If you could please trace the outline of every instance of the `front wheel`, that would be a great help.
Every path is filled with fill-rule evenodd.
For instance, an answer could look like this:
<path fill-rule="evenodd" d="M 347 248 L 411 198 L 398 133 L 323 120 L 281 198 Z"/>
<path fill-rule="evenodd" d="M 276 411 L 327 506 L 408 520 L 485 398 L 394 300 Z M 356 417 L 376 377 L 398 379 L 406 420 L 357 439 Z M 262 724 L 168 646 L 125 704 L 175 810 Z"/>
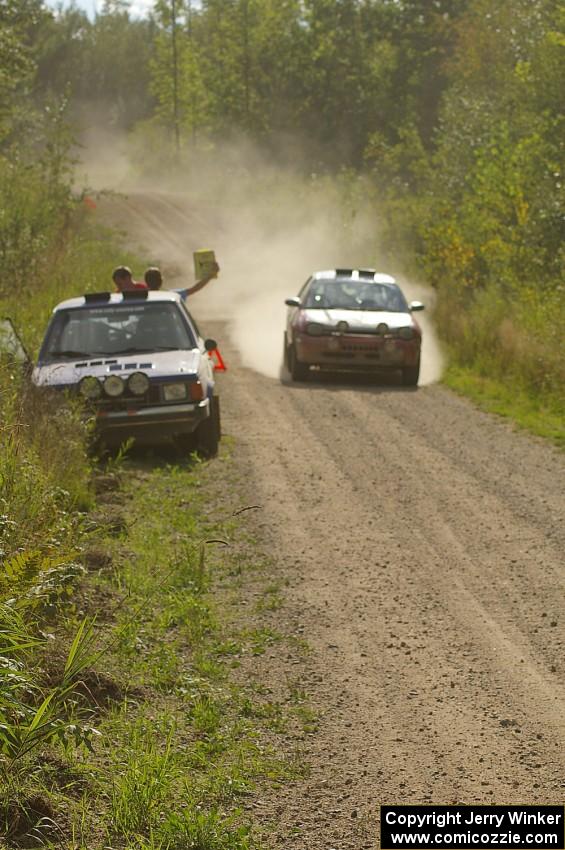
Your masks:
<path fill-rule="evenodd" d="M 290 357 L 289 353 L 290 349 L 289 345 L 287 343 L 286 333 L 283 334 L 283 366 L 290 372 Z"/>
<path fill-rule="evenodd" d="M 211 415 L 215 422 L 218 439 L 220 442 L 222 435 L 221 425 L 220 406 L 220 401 L 219 396 L 213 396 L 211 400 Z"/>
<path fill-rule="evenodd" d="M 196 440 L 197 450 L 200 455 L 206 458 L 214 457 L 218 451 L 221 429 L 219 405 L 219 400 L 214 397 L 211 400 L 209 417 L 200 423 L 196 430 Z"/>
<path fill-rule="evenodd" d="M 174 439 L 174 444 L 178 452 L 182 455 L 190 454 L 196 450 L 196 438 L 195 433 L 190 433 L 186 434 L 178 434 Z"/>
<path fill-rule="evenodd" d="M 417 386 L 419 378 L 420 368 L 420 361 L 418 360 L 417 365 L 413 366 L 404 367 L 402 370 L 402 382 L 404 386 Z"/>
<path fill-rule="evenodd" d="M 288 366 L 291 377 L 293 381 L 305 381 L 309 374 L 309 369 L 308 365 L 302 362 L 297 359 L 295 346 L 291 345 L 288 349 Z"/>

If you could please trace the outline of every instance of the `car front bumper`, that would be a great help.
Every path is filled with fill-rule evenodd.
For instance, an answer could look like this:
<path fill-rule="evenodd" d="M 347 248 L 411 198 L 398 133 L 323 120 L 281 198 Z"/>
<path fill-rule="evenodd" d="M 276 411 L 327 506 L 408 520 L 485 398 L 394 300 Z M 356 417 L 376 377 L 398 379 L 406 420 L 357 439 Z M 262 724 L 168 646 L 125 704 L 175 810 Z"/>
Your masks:
<path fill-rule="evenodd" d="M 420 356 L 421 339 L 417 337 L 411 340 L 395 338 L 380 337 L 373 335 L 354 335 L 336 334 L 318 337 L 300 334 L 295 337 L 297 358 L 300 362 L 318 367 L 322 369 L 352 371 L 389 371 L 416 366 Z"/>
<path fill-rule="evenodd" d="M 105 439 L 111 441 L 121 441 L 131 436 L 137 440 L 147 442 L 160 441 L 164 438 L 193 433 L 200 423 L 207 419 L 210 414 L 209 399 L 197 403 L 171 404 L 158 406 L 134 407 L 127 409 L 114 409 L 98 408 L 96 412 L 96 430 Z"/>

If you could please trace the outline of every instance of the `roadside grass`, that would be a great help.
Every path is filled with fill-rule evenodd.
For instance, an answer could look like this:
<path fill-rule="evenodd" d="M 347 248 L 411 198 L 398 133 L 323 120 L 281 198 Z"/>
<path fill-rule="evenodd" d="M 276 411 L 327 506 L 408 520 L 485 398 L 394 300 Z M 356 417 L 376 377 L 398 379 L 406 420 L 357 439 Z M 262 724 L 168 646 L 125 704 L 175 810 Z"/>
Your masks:
<path fill-rule="evenodd" d="M 100 537 L 103 522 L 93 543 L 110 553 L 109 563 L 87 574 L 72 609 L 51 626 L 53 646 L 67 646 L 80 625 L 96 615 L 96 635 L 90 667 L 81 669 L 82 682 L 65 722 L 85 731 L 76 741 L 69 736 L 50 739 L 40 752 L 25 756 L 8 792 L 0 793 L 0 833 L 9 849 L 19 846 L 98 850 L 105 848 L 199 848 L 203 850 L 257 850 L 264 845 L 260 830 L 252 821 L 252 799 L 259 789 L 274 788 L 303 777 L 307 771 L 301 755 L 301 738 L 315 729 L 315 717 L 300 686 L 289 683 L 287 699 L 273 699 L 269 689 L 234 674 L 244 657 L 248 671 L 267 649 L 271 651 L 288 640 L 261 622 L 249 624 L 241 588 L 244 577 L 254 572 L 259 599 L 270 599 L 275 592 L 280 606 L 280 589 L 264 571 L 260 558 L 238 532 L 238 520 L 230 516 L 212 520 L 207 503 L 213 490 L 212 467 L 195 459 L 172 463 L 147 455 L 125 461 L 115 502 L 106 504 L 104 510 L 125 516 L 126 529 L 118 536 Z M 225 452 L 213 464 L 226 464 Z M 296 741 L 289 755 L 288 739 Z"/>
<path fill-rule="evenodd" d="M 0 315 L 11 318 L 31 357 L 36 355 L 53 308 L 59 301 L 93 291 L 113 291 L 114 287 L 111 278 L 112 269 L 119 264 L 130 265 L 135 268 L 141 268 L 143 260 L 123 248 L 115 234 L 100 224 L 92 213 L 77 208 L 73 215 L 73 225 L 62 233 L 53 251 L 57 252 L 50 263 L 49 249 L 45 252 L 43 269 L 40 277 L 17 289 L 0 289 Z"/>
<path fill-rule="evenodd" d="M 565 364 L 560 329 L 565 319 L 565 305 L 560 286 L 516 287 L 505 289 L 498 280 L 463 296 L 454 283 L 447 281 L 440 289 L 434 314 L 436 323 L 445 344 L 450 364 L 442 381 L 453 390 L 470 398 L 481 408 L 511 420 L 517 425 L 562 447 L 565 440 Z"/>
<path fill-rule="evenodd" d="M 539 436 L 549 440 L 562 449 L 565 449 L 565 403 L 558 397 L 545 397 L 535 396 L 517 385 L 504 383 L 500 380 L 483 376 L 471 368 L 451 364 L 442 378 L 444 384 L 454 391 L 471 399 L 482 409 L 510 420 L 519 427 Z"/>
<path fill-rule="evenodd" d="M 0 834 L 50 830 L 52 808 L 40 786 L 45 776 L 36 763 L 37 753 L 55 747 L 87 746 L 97 733 L 77 694 L 88 660 L 85 654 L 90 642 L 92 623 L 77 614 L 76 590 L 85 573 L 84 551 L 93 532 L 87 512 L 94 508 L 93 463 L 88 450 L 90 427 L 78 406 L 57 394 L 33 386 L 21 367 L 0 354 Z M 18 274 L 7 274 L 0 290 L 0 315 L 11 317 L 31 357 L 35 357 L 53 306 L 62 299 L 93 289 L 110 288 L 112 266 L 128 260 L 115 240 L 63 193 L 64 216 L 52 216 L 41 238 L 41 262 L 22 253 L 22 270 L 35 268 L 32 277 L 24 275 L 17 288 Z M 10 211 L 22 240 L 27 230 L 15 200 Z M 55 637 L 61 621 L 65 623 L 65 635 Z M 36 214 L 49 219 L 47 206 Z"/>
<path fill-rule="evenodd" d="M 90 509 L 95 502 L 90 480 L 92 464 L 87 451 L 89 424 L 83 420 L 81 409 L 56 394 L 33 386 L 20 369 L 0 358 L 0 507 L 1 559 L 9 559 L 19 553 L 39 553 L 34 557 L 55 555 L 60 560 L 73 560 L 80 533 L 80 512 Z M 110 233 L 99 226 L 87 211 L 75 204 L 72 220 L 47 247 L 37 277 L 15 291 L 4 287 L 0 291 L 0 315 L 11 318 L 31 358 L 35 358 L 53 308 L 60 300 L 96 289 L 110 289 L 112 266 L 134 259 L 123 251 Z M 5 571 L 0 566 L 0 585 Z M 53 262 L 49 264 L 50 250 Z"/>

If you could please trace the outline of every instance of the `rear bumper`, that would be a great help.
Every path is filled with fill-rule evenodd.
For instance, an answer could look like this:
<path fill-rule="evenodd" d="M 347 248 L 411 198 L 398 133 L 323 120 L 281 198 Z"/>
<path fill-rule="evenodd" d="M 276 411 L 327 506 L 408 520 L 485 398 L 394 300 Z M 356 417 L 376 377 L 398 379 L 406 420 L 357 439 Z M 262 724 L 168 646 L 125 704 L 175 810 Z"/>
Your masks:
<path fill-rule="evenodd" d="M 418 338 L 410 340 L 380 338 L 375 336 L 363 335 L 353 336 L 337 335 L 318 337 L 299 335 L 295 337 L 297 359 L 303 363 L 333 370 L 356 371 L 390 371 L 418 365 L 420 354 L 421 340 Z"/>
<path fill-rule="evenodd" d="M 186 404 L 145 407 L 117 410 L 98 409 L 96 417 L 96 430 L 104 439 L 119 441 L 132 437 L 145 441 L 159 441 L 164 438 L 191 433 L 211 414 L 209 400 L 205 398 L 202 402 Z"/>

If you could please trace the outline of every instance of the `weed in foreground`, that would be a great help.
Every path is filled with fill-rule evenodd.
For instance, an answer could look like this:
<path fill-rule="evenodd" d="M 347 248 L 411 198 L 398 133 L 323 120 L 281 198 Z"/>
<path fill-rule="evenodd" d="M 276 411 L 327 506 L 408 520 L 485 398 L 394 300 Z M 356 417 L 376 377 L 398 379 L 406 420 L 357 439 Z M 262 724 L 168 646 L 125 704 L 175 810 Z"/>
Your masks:
<path fill-rule="evenodd" d="M 126 837 L 134 834 L 145 834 L 159 825 L 161 814 L 161 808 L 167 799 L 177 771 L 171 752 L 174 731 L 169 732 L 162 750 L 153 735 L 140 724 L 136 724 L 133 728 L 128 747 L 128 760 L 115 766 L 118 776 L 113 780 L 111 792 L 110 809 L 113 833 Z"/>

